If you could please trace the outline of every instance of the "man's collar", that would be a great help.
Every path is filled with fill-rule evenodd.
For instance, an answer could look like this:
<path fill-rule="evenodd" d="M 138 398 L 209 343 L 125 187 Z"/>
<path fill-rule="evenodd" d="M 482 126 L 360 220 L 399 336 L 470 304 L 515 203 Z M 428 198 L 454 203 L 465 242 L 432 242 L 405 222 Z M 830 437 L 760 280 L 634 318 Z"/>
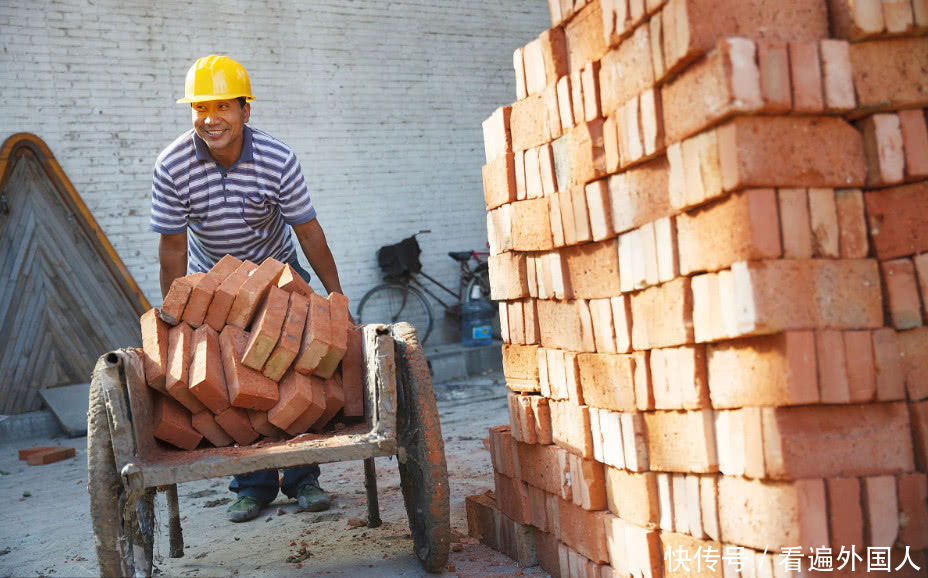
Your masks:
<path fill-rule="evenodd" d="M 245 125 L 243 131 L 243 140 L 242 151 L 238 160 L 235 164 L 254 161 L 253 132 L 248 125 Z M 210 155 L 208 147 L 203 139 L 197 135 L 194 130 L 193 135 L 195 150 L 195 155 L 198 161 L 205 162 L 215 162 L 215 159 Z"/>

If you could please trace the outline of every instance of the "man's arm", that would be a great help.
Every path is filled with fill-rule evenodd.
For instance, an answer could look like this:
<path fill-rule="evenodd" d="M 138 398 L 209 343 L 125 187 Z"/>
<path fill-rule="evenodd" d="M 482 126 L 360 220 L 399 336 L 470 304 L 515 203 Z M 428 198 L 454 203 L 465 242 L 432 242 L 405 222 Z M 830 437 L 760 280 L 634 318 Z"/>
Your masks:
<path fill-rule="evenodd" d="M 170 235 L 160 234 L 159 251 L 160 273 L 160 282 L 163 299 L 167 294 L 172 282 L 177 278 L 186 275 L 187 259 L 187 232 Z"/>
<path fill-rule="evenodd" d="M 315 218 L 303 224 L 293 226 L 300 245 L 312 268 L 328 292 L 337 292 L 342 293 L 340 282 L 334 258 L 327 243 L 324 232 L 318 220 Z"/>

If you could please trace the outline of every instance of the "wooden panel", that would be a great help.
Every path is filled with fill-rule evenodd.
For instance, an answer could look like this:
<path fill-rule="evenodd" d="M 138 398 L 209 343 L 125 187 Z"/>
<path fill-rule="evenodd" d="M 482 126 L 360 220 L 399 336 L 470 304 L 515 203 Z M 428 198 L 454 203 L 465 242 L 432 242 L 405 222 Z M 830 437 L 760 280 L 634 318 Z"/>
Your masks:
<path fill-rule="evenodd" d="M 73 199 L 60 191 L 60 176 L 49 172 L 46 159 L 39 159 L 32 147 L 22 147 L 10 158 L 3 158 L 3 181 L 0 193 L 6 197 L 10 212 L 0 212 L 0 414 L 14 414 L 37 410 L 42 406 L 38 389 L 87 381 L 97 357 L 108 350 L 141 344 L 137 311 L 142 303 L 128 297 L 122 282 L 117 280 L 105 255 L 99 249 L 99 241 L 86 231 L 86 218 L 78 213 Z"/>

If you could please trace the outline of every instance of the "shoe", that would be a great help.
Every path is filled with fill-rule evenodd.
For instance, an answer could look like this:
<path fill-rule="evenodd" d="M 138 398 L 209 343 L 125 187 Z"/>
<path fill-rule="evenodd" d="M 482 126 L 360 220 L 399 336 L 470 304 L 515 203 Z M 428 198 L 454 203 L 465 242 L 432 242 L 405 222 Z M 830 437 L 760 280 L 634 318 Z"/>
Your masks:
<path fill-rule="evenodd" d="M 260 513 L 263 507 L 256 498 L 248 496 L 239 498 L 231 504 L 227 510 L 228 519 L 233 522 L 245 522 L 256 518 Z"/>
<path fill-rule="evenodd" d="M 298 507 L 298 511 L 304 511 L 317 512 L 327 510 L 330 506 L 331 501 L 329 494 L 317 486 L 310 483 L 306 483 L 300 488 L 297 495 Z"/>

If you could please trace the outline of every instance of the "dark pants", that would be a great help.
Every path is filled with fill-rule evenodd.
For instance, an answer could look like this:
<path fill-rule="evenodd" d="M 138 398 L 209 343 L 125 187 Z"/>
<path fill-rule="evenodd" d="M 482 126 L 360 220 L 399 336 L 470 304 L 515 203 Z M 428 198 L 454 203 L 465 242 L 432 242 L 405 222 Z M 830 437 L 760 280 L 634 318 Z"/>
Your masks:
<path fill-rule="evenodd" d="M 264 504 L 272 502 L 277 496 L 279 490 L 290 498 L 295 498 L 300 488 L 306 484 L 318 486 L 318 477 L 320 473 L 320 467 L 316 464 L 293 467 L 284 470 L 283 479 L 279 480 L 278 471 L 275 469 L 233 476 L 233 479 L 229 486 L 229 490 L 237 493 L 238 497 L 252 497 Z M 302 268 L 295 257 L 289 264 L 305 280 L 309 282 L 311 278 L 310 274 Z"/>

